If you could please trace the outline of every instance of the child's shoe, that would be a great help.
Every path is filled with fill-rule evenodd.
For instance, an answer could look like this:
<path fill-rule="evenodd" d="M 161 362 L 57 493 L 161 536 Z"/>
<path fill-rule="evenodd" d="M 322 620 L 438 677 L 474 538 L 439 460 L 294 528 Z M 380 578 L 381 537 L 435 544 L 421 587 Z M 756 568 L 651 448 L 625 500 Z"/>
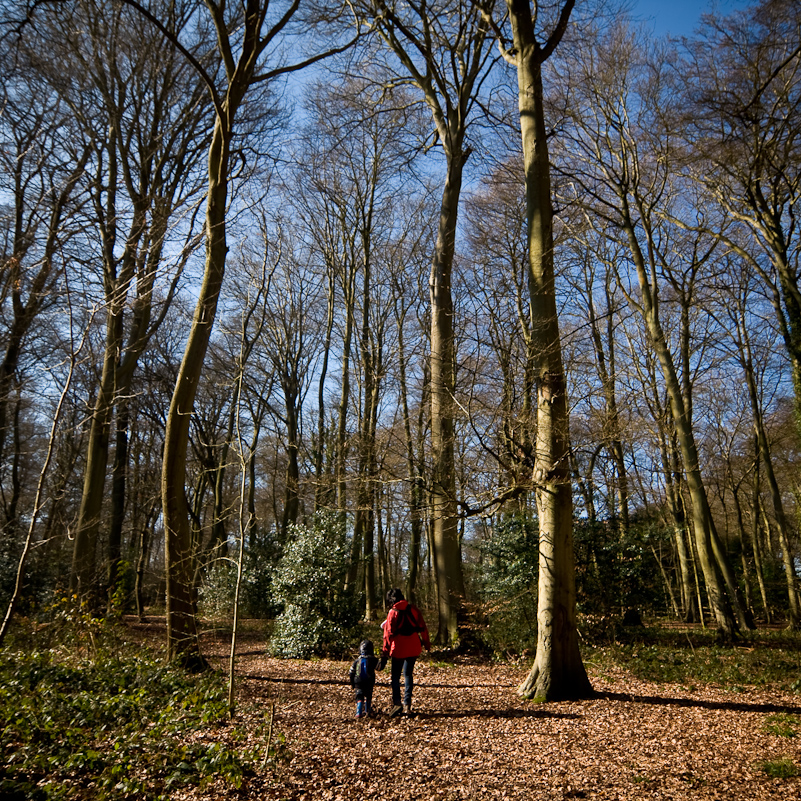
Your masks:
<path fill-rule="evenodd" d="M 365 702 L 363 701 L 357 702 L 356 715 L 356 719 L 360 719 L 366 716 L 367 712 L 366 713 Z"/>

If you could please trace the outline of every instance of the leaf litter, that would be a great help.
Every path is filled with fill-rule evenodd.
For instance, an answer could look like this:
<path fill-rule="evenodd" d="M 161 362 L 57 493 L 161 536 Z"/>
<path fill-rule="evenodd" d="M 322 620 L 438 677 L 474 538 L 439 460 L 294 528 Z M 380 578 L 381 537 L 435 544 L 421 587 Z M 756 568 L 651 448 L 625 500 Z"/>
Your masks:
<path fill-rule="evenodd" d="M 265 754 L 259 768 L 237 789 L 221 781 L 175 794 L 176 801 L 237 798 L 273 801 L 352 801 L 374 797 L 383 801 L 455 801 L 583 799 L 628 800 L 653 799 L 743 801 L 801 801 L 801 775 L 773 779 L 763 766 L 783 761 L 801 768 L 801 738 L 780 737 L 767 722 L 779 715 L 801 716 L 801 698 L 762 688 L 737 692 L 708 686 L 690 688 L 637 680 L 620 668 L 590 677 L 598 697 L 584 701 L 535 704 L 520 698 L 515 691 L 528 672 L 525 665 L 490 664 L 467 660 L 444 663 L 423 656 L 416 665 L 413 715 L 389 720 L 390 694 L 388 670 L 379 676 L 373 701 L 380 713 L 373 719 L 356 720 L 353 692 L 347 682 L 348 660 L 278 660 L 252 649 L 238 658 L 238 705 L 235 729 L 251 732 L 241 747 Z M 211 663 L 224 670 L 223 646 Z M 208 736 L 225 740 L 227 729 L 223 725 Z"/>

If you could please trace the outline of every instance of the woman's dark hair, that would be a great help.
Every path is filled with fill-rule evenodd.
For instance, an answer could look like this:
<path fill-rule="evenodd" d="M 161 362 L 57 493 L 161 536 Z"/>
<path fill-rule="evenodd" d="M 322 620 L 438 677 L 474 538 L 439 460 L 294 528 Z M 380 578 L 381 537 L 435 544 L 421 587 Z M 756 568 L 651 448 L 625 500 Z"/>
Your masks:
<path fill-rule="evenodd" d="M 404 600 L 404 596 L 402 590 L 398 588 L 395 588 L 388 591 L 386 597 L 386 606 L 391 607 L 399 601 Z"/>

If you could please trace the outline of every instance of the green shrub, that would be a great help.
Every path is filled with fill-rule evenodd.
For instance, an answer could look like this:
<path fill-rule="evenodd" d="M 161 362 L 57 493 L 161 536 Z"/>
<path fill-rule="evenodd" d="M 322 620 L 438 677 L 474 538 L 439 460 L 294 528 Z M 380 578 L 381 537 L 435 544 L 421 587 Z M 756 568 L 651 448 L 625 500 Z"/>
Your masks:
<path fill-rule="evenodd" d="M 279 562 L 282 550 L 278 542 L 275 529 L 256 537 L 255 542 L 250 542 L 246 551 L 240 593 L 240 614 L 255 617 L 275 617 L 280 610 L 275 605 L 272 598 L 271 587 L 275 565 Z M 232 620 L 236 586 L 238 549 L 234 547 L 230 556 L 215 560 L 205 572 L 199 591 L 199 610 L 202 616 L 216 622 Z"/>
<path fill-rule="evenodd" d="M 291 527 L 283 555 L 273 576 L 272 591 L 274 602 L 282 610 L 275 622 L 270 642 L 270 651 L 274 655 L 286 658 L 307 658 L 313 654 L 327 654 L 338 655 L 349 652 L 355 636 L 354 631 L 360 619 L 359 598 L 343 591 L 349 562 L 349 555 L 344 526 L 335 516 L 317 514 L 310 526 L 298 524 Z"/>
<path fill-rule="evenodd" d="M 219 558 L 206 571 L 198 591 L 198 608 L 200 616 L 215 622 L 227 621 L 232 619 L 237 575 L 237 563 L 228 558 Z"/>
<path fill-rule="evenodd" d="M 251 770 L 257 755 L 192 738 L 191 733 L 228 717 L 227 691 L 221 679 L 215 675 L 191 676 L 141 653 L 112 657 L 104 653 L 94 660 L 76 659 L 60 651 L 26 653 L 6 651 L 0 654 L 0 719 L 6 722 L 0 732 L 0 752 L 5 756 L 0 769 L 0 798 L 62 799 L 85 798 L 89 786 L 95 799 L 166 798 L 175 787 L 201 784 L 221 776 L 237 787 Z"/>
<path fill-rule="evenodd" d="M 670 552 L 668 532 L 664 527 L 648 521 L 633 520 L 625 536 L 621 536 L 617 523 L 613 520 L 591 523 L 585 520 L 577 520 L 574 524 L 574 546 L 576 565 L 577 611 L 590 619 L 606 620 L 612 616 L 620 616 L 626 609 L 662 613 L 669 610 L 658 566 L 653 556 L 651 545 L 658 548 L 667 541 Z M 590 627 L 585 634 L 591 638 L 595 636 L 597 629 Z M 605 636 L 605 627 L 600 632 Z"/>
<path fill-rule="evenodd" d="M 492 532 L 492 536 L 478 546 L 479 562 L 472 572 L 472 579 L 479 602 L 472 611 L 473 623 L 478 639 L 495 655 L 517 654 L 536 646 L 537 620 L 538 525 L 535 518 L 519 515 L 504 518 Z"/>

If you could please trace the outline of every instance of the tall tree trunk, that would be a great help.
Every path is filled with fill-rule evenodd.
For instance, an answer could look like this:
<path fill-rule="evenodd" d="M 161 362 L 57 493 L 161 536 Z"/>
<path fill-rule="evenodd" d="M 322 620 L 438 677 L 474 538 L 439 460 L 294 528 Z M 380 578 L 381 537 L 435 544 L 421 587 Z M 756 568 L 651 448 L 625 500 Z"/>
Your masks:
<path fill-rule="evenodd" d="M 596 363 L 606 405 L 604 425 L 604 440 L 615 467 L 616 480 L 617 510 L 616 516 L 620 535 L 625 536 L 629 531 L 629 493 L 619 412 L 617 402 L 614 333 L 615 318 L 612 312 L 609 282 L 608 275 L 605 284 L 606 313 L 606 335 L 608 355 L 604 346 L 592 294 L 592 285 L 588 281 L 588 291 L 587 295 L 590 330 L 596 356 Z"/>
<path fill-rule="evenodd" d="M 161 486 L 165 534 L 166 604 L 168 647 L 169 658 L 195 668 L 204 665 L 197 636 L 193 591 L 193 562 L 192 539 L 185 485 L 190 423 L 196 394 L 215 318 L 219 294 L 224 275 L 227 249 L 226 222 L 231 126 L 235 106 L 218 114 L 209 151 L 209 181 L 206 218 L 206 254 L 204 274 L 192 323 L 167 417 Z"/>
<path fill-rule="evenodd" d="M 751 576 L 747 556 L 745 527 L 741 502 L 739 496 L 739 488 L 732 480 L 732 488 L 733 500 L 735 507 L 738 531 L 738 535 L 741 549 L 741 560 L 743 571 L 743 580 L 746 603 L 752 615 L 754 609 Z"/>
<path fill-rule="evenodd" d="M 343 519 L 347 511 L 347 488 L 346 461 L 348 452 L 347 421 L 347 414 L 350 401 L 350 366 L 354 320 L 354 294 L 355 266 L 345 269 L 343 280 L 343 289 L 345 301 L 345 325 L 341 371 L 341 394 L 338 409 L 335 469 L 337 511 Z M 348 572 L 348 586 L 355 582 L 355 572 Z M 358 559 L 351 561 L 350 571 L 355 571 L 358 567 Z"/>
<path fill-rule="evenodd" d="M 767 623 L 769 624 L 773 621 L 768 601 L 764 575 L 764 570 L 762 558 L 762 551 L 759 534 L 760 502 L 760 460 L 758 439 L 755 433 L 754 438 L 755 459 L 754 464 L 754 475 L 752 492 L 751 513 L 752 518 L 751 533 L 752 546 L 754 555 L 755 567 L 759 588 Z"/>
<path fill-rule="evenodd" d="M 108 298 L 107 333 L 102 372 L 91 418 L 83 487 L 74 542 L 70 589 L 94 606 L 99 600 L 96 569 L 98 532 L 100 528 L 102 506 L 105 498 L 104 491 L 108 461 L 111 424 L 116 390 L 116 376 L 118 355 L 122 343 L 123 329 L 122 311 L 127 289 L 127 283 L 123 292 L 119 286 L 114 287 L 112 296 Z"/>
<path fill-rule="evenodd" d="M 554 280 L 553 225 L 549 158 L 546 135 L 541 66 L 562 39 L 574 2 L 569 0 L 563 6 L 559 24 L 543 49 L 536 40 L 529 0 L 507 0 L 514 41 L 526 190 L 529 267 L 530 316 L 537 394 L 537 427 L 534 476 L 539 522 L 539 555 L 537 653 L 531 671 L 518 690 L 521 695 L 545 701 L 588 697 L 593 693 L 579 652 L 576 619 L 575 571 L 572 534 L 573 521 L 570 473 L 567 390 L 560 342 Z"/>
<path fill-rule="evenodd" d="M 317 440 L 315 452 L 315 511 L 329 507 L 332 501 L 332 493 L 328 480 L 323 478 L 326 462 L 325 458 L 328 438 L 326 427 L 326 411 L 325 394 L 329 360 L 331 348 L 335 305 L 335 283 L 333 266 L 328 264 L 327 306 L 326 325 L 323 349 L 323 358 L 319 373 L 317 399 L 318 408 L 317 433 Z"/>
<path fill-rule="evenodd" d="M 461 191 L 463 167 L 468 154 L 462 152 L 460 136 L 448 154 L 447 175 L 441 203 L 437 242 L 430 277 L 431 319 L 431 441 L 432 463 L 430 509 L 438 601 L 438 642 L 449 645 L 458 641 L 458 612 L 465 594 L 459 541 L 456 494 L 454 423 L 455 371 L 455 352 L 451 282 L 459 199 Z"/>
<path fill-rule="evenodd" d="M 286 416 L 287 422 L 287 460 L 284 507 L 282 522 L 282 536 L 286 537 L 290 526 L 297 522 L 300 512 L 299 424 L 298 387 L 294 381 L 287 380 L 284 387 Z"/>
<path fill-rule="evenodd" d="M 398 331 L 398 350 L 401 408 L 402 408 L 406 454 L 406 464 L 409 493 L 409 507 L 410 535 L 406 589 L 406 596 L 410 602 L 415 603 L 416 591 L 420 569 L 420 550 L 423 526 L 422 511 L 425 503 L 423 482 L 415 458 L 415 449 L 408 398 L 408 389 L 406 367 L 406 356 L 403 329 L 405 316 L 398 311 L 397 315 Z"/>
<path fill-rule="evenodd" d="M 130 413 L 128 398 L 130 386 L 125 390 L 121 389 L 117 404 L 114 459 L 112 470 L 111 507 L 108 541 L 108 563 L 106 585 L 109 612 L 117 588 L 122 579 L 122 542 L 127 485 Z"/>

